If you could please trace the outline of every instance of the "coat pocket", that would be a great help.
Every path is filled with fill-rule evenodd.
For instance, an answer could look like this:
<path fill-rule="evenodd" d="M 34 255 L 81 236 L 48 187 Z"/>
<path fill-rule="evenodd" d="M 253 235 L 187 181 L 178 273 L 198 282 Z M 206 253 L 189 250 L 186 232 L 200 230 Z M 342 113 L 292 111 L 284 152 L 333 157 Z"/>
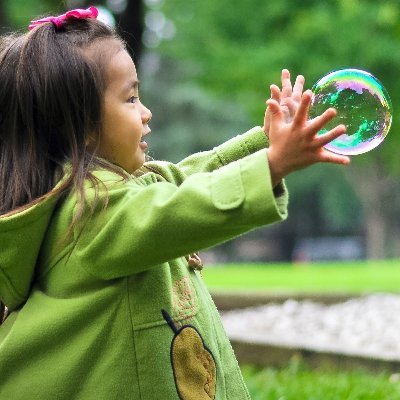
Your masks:
<path fill-rule="evenodd" d="M 220 210 L 230 210 L 239 207 L 244 201 L 245 197 L 245 193 L 241 175 L 240 165 L 237 161 L 223 167 L 213 173 L 211 180 L 211 195 L 212 201 L 215 207 Z"/>

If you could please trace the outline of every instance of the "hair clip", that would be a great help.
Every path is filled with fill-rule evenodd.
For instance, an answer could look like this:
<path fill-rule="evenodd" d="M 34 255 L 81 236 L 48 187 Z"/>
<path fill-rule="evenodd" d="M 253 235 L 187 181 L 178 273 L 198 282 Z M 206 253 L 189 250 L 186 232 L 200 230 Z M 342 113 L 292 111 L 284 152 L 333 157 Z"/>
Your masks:
<path fill-rule="evenodd" d="M 98 14 L 98 9 L 92 6 L 87 9 L 76 9 L 69 11 L 66 13 L 56 17 L 52 16 L 47 17 L 37 20 L 31 21 L 31 24 L 29 26 L 29 30 L 31 30 L 37 26 L 50 22 L 54 24 L 54 26 L 58 29 L 63 26 L 64 21 L 74 18 L 78 19 L 82 19 L 97 18 Z"/>

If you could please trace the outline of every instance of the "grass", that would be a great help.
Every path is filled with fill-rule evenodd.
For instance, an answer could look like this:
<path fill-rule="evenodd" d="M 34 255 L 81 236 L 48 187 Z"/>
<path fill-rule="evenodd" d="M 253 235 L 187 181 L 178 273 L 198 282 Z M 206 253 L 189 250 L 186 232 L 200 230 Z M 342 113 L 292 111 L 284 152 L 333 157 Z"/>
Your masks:
<path fill-rule="evenodd" d="M 203 276 L 209 289 L 213 291 L 257 291 L 293 293 L 337 293 L 356 294 L 372 292 L 400 292 L 400 259 L 391 261 L 300 264 L 231 264 L 210 266 L 203 269 Z M 301 359 L 293 358 L 286 368 L 261 368 L 249 365 L 241 365 L 242 372 L 250 393 L 252 400 L 400 400 L 400 374 L 392 374 L 388 372 L 372 373 L 362 369 L 341 370 L 333 365 L 322 366 L 317 370 L 308 368 Z"/>
<path fill-rule="evenodd" d="M 389 292 L 400 293 L 400 260 L 384 261 L 305 264 L 232 264 L 209 266 L 203 270 L 203 276 L 207 285 L 210 290 L 260 291 L 283 292 L 313 292 L 317 293 L 330 292 L 341 293 Z"/>
<path fill-rule="evenodd" d="M 262 369 L 252 366 L 245 365 L 241 367 L 244 378 L 250 392 L 252 400 L 400 400 L 400 382 L 398 374 L 382 373 L 373 375 L 361 370 L 348 371 L 344 372 L 327 367 L 319 370 L 310 370 L 300 361 L 294 359 L 285 369 L 279 369 L 266 368 Z"/>

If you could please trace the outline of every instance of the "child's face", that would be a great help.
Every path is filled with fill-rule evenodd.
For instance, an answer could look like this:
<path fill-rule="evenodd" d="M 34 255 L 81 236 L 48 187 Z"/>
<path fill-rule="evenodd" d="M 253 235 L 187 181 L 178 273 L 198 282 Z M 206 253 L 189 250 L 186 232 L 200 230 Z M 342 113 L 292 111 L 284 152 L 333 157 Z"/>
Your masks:
<path fill-rule="evenodd" d="M 130 56 L 125 50 L 120 50 L 112 59 L 106 70 L 108 78 L 108 84 L 105 93 L 105 97 L 102 124 L 102 131 L 99 146 L 99 156 L 100 156 L 118 165 L 130 173 L 132 173 L 141 167 L 145 160 L 145 151 L 147 148 L 147 143 L 142 140 L 144 136 L 151 132 L 148 123 L 151 118 L 151 112 L 139 101 L 138 84 L 138 80 L 135 66 Z"/>

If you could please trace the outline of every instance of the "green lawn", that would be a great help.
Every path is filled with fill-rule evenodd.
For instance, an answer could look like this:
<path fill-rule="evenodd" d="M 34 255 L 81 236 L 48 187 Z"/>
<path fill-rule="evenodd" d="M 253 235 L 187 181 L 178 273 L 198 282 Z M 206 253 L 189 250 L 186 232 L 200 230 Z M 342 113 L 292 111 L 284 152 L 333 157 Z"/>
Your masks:
<path fill-rule="evenodd" d="M 288 264 L 236 264 L 207 266 L 202 273 L 210 291 L 234 291 L 316 293 L 333 293 L 356 294 L 372 292 L 400 292 L 400 260 L 393 261 L 303 264 L 296 265 Z M 286 368 L 259 368 L 248 365 L 241 365 L 244 378 L 250 392 L 252 400 L 400 400 L 400 374 L 392 374 L 388 371 L 372 373 L 359 369 L 343 371 L 334 366 L 322 366 L 317 370 L 308 368 L 301 360 L 293 359 Z"/>
<path fill-rule="evenodd" d="M 260 291 L 285 292 L 314 292 L 357 293 L 383 291 L 388 292 L 400 292 L 400 260 L 392 260 L 388 261 L 379 261 L 340 263 L 296 264 L 231 264 L 207 266 L 203 271 L 203 276 L 210 290 Z"/>
<path fill-rule="evenodd" d="M 285 369 L 278 369 L 268 368 L 262 369 L 246 365 L 241 367 L 243 375 L 251 395 L 252 400 L 400 400 L 400 383 L 399 374 L 391 374 L 387 372 L 378 374 L 370 374 L 362 370 L 346 371 L 330 368 L 322 368 L 318 370 L 310 370 L 300 362 L 292 361 Z"/>

